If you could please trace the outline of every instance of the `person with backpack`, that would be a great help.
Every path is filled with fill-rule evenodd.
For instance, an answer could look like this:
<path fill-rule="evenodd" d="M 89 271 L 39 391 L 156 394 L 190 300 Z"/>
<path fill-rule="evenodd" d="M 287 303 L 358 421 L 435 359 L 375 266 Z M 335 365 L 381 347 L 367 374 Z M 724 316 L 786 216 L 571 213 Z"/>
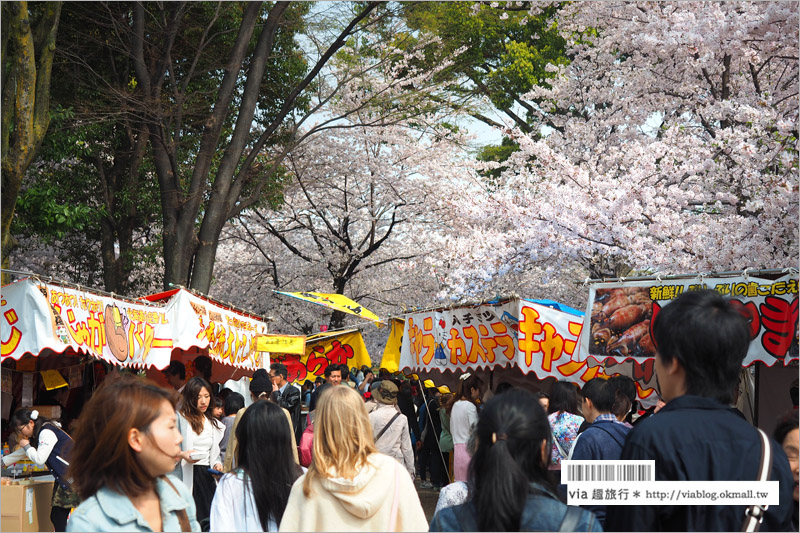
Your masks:
<path fill-rule="evenodd" d="M 67 519 L 71 510 L 79 504 L 80 500 L 71 487 L 71 482 L 67 476 L 67 469 L 69 465 L 69 455 L 73 439 L 56 423 L 39 414 L 37 410 L 23 408 L 17 410 L 10 420 L 11 427 L 17 432 L 20 449 L 2 458 L 3 466 L 11 465 L 26 458 L 41 466 L 45 464 L 55 479 L 52 500 L 52 507 L 50 515 L 55 531 L 66 531 Z"/>

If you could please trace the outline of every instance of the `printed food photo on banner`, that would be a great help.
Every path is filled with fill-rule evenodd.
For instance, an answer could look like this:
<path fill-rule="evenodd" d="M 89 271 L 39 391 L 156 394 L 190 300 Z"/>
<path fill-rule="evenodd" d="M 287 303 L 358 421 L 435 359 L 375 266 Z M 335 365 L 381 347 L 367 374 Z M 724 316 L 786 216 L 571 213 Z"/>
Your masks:
<path fill-rule="evenodd" d="M 655 351 L 650 334 L 650 327 L 653 311 L 653 304 L 647 287 L 634 287 L 630 288 L 620 288 L 598 289 L 591 307 L 591 325 L 592 353 L 603 356 L 609 355 L 650 357 L 654 355 Z"/>

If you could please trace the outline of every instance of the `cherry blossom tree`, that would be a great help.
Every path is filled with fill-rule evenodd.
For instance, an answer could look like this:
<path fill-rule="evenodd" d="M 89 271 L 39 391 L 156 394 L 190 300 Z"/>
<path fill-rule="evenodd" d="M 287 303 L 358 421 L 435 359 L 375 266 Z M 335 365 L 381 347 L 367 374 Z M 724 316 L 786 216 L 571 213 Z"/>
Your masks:
<path fill-rule="evenodd" d="M 798 46 L 796 5 L 787 2 L 647 3 L 619 2 L 578 2 L 562 7 L 554 21 L 568 42 L 569 65 L 549 67 L 555 75 L 550 87 L 535 87 L 526 97 L 537 111 L 535 133 L 511 132 L 521 149 L 506 161 L 497 181 L 476 180 L 468 192 L 452 199 L 452 208 L 463 216 L 464 225 L 458 237 L 449 241 L 450 255 L 444 260 L 430 258 L 432 268 L 447 269 L 446 295 L 477 295 L 502 284 L 503 276 L 532 268 L 562 276 L 571 268 L 594 277 L 653 272 L 668 274 L 795 265 L 798 252 Z M 530 7 L 531 16 L 539 13 L 544 3 Z"/>
<path fill-rule="evenodd" d="M 307 290 L 345 294 L 379 314 L 397 314 L 406 306 L 428 303 L 438 287 L 422 258 L 438 252 L 431 237 L 453 222 L 441 199 L 452 195 L 459 183 L 459 160 L 463 160 L 460 138 L 441 128 L 427 128 L 423 131 L 406 125 L 366 126 L 356 121 L 358 114 L 353 121 L 334 129 L 329 129 L 291 152 L 287 157 L 291 180 L 285 191 L 283 204 L 277 210 L 253 209 L 226 228 L 226 237 L 220 262 L 237 262 L 236 274 L 219 281 L 213 292 L 249 293 L 248 306 L 265 307 L 264 293 L 272 289 L 296 291 Z M 320 320 L 320 307 L 306 314 L 296 309 L 307 305 L 278 296 L 266 311 L 284 317 L 284 326 L 309 333 Z M 331 316 L 330 327 L 343 326 L 345 316 L 338 312 Z M 248 280 L 252 280 L 247 291 L 235 290 Z"/>

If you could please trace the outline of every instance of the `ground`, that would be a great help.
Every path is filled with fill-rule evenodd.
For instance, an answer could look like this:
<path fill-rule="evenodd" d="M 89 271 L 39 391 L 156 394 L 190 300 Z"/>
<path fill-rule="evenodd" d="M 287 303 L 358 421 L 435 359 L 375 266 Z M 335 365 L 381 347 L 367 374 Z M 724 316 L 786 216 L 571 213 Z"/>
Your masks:
<path fill-rule="evenodd" d="M 420 481 L 418 477 L 415 481 L 415 486 L 417 490 L 422 507 L 429 523 L 432 520 L 440 492 L 436 492 L 431 489 L 426 489 L 420 488 Z"/>

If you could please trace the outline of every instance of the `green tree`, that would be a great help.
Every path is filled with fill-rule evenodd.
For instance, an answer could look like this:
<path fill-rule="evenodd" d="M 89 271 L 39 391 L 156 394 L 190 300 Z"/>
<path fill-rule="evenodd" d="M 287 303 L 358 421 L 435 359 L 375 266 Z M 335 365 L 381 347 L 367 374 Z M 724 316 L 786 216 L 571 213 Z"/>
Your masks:
<path fill-rule="evenodd" d="M 2 7 L 2 131 L 1 142 L 2 194 L 0 202 L 2 242 L 1 254 L 3 267 L 8 266 L 8 255 L 15 243 L 10 230 L 18 196 L 26 170 L 33 161 L 48 128 L 50 120 L 50 79 L 62 2 L 47 2 L 30 9 L 26 1 L 18 2 L 3 2 Z"/>
<path fill-rule="evenodd" d="M 535 113 L 540 102 L 526 100 L 522 97 L 537 85 L 549 86 L 548 81 L 553 76 L 547 69 L 548 64 L 564 64 L 569 61 L 565 54 L 565 41 L 558 33 L 553 18 L 559 9 L 559 3 L 547 6 L 534 16 L 529 14 L 530 2 L 501 2 L 495 7 L 487 3 L 463 2 L 403 2 L 407 22 L 412 31 L 429 31 L 440 38 L 440 43 L 429 48 L 425 61 L 433 65 L 452 55 L 455 50 L 464 49 L 452 65 L 441 74 L 449 82 L 447 87 L 467 113 L 474 118 L 494 127 L 503 128 L 501 124 L 482 113 L 488 104 L 504 114 L 525 132 L 532 132 L 530 115 Z"/>
<path fill-rule="evenodd" d="M 201 122 L 194 123 L 198 128 L 197 142 L 187 160 L 180 158 L 185 127 L 182 114 L 194 74 L 192 67 L 202 49 L 195 56 L 178 53 L 180 31 L 192 4 L 182 3 L 150 4 L 134 3 L 130 39 L 136 75 L 137 95 L 141 99 L 161 195 L 165 270 L 164 283 L 185 285 L 206 293 L 211 284 L 220 232 L 227 221 L 261 200 L 262 192 L 274 177 L 286 152 L 282 146 L 287 135 L 292 135 L 292 112 L 302 108 L 304 91 L 310 86 L 323 67 L 379 4 L 372 2 L 359 9 L 314 64 L 302 69 L 305 75 L 296 76 L 304 59 L 294 38 L 309 5 L 302 3 L 277 2 L 268 6 L 260 2 L 245 3 L 235 41 L 227 53 L 211 108 Z M 280 96 L 269 106 L 262 105 L 264 93 Z M 258 38 L 254 47 L 248 45 L 256 34 Z M 232 124 L 230 132 L 224 135 L 226 124 Z M 300 63 L 287 65 L 287 60 L 296 60 Z"/>

